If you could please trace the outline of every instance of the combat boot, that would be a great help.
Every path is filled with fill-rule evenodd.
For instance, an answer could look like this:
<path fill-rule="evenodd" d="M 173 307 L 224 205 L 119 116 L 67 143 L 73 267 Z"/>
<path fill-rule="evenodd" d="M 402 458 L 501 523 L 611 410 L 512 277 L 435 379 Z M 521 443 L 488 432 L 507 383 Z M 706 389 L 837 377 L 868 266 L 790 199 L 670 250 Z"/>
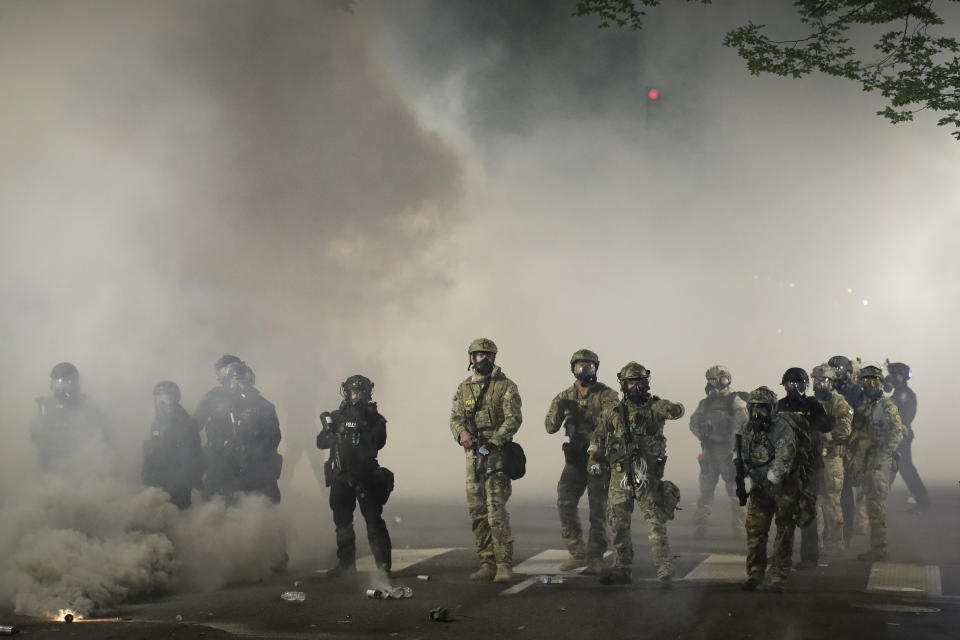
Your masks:
<path fill-rule="evenodd" d="M 761 582 L 762 581 L 754 577 L 750 577 L 741 585 L 741 589 L 745 591 L 756 591 Z"/>
<path fill-rule="evenodd" d="M 512 566 L 505 564 L 498 564 L 495 577 L 493 578 L 493 582 L 498 583 L 509 583 L 513 577 Z"/>
<path fill-rule="evenodd" d="M 594 558 L 587 561 L 587 568 L 582 573 L 585 575 L 593 575 L 598 576 L 602 575 L 605 566 L 603 562 L 602 558 Z"/>
<path fill-rule="evenodd" d="M 588 566 L 588 564 L 585 558 L 572 556 L 559 565 L 559 571 L 572 571 L 579 568 Z"/>
<path fill-rule="evenodd" d="M 775 578 L 770 581 L 767 591 L 774 593 L 782 594 L 786 592 L 786 587 L 785 583 L 781 578 Z"/>
<path fill-rule="evenodd" d="M 886 551 L 870 550 L 864 553 L 858 554 L 857 559 L 861 561 L 868 561 L 873 562 L 880 561 L 884 561 L 887 559 L 887 555 Z"/>
<path fill-rule="evenodd" d="M 483 564 L 479 569 L 470 575 L 470 579 L 474 581 L 490 581 L 494 579 L 495 571 L 491 565 Z"/>

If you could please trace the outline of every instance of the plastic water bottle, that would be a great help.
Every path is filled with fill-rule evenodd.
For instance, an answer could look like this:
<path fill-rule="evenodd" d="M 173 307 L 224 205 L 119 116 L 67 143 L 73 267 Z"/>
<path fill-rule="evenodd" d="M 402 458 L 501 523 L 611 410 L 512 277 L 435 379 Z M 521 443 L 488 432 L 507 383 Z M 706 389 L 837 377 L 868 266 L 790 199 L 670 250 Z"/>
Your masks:
<path fill-rule="evenodd" d="M 400 599 L 411 598 L 413 595 L 413 589 L 409 587 L 403 586 L 398 586 L 390 589 L 389 594 L 390 599 Z"/>
<path fill-rule="evenodd" d="M 306 600 L 306 596 L 304 592 L 300 591 L 286 591 L 280 594 L 281 599 L 291 602 L 303 602 Z"/>

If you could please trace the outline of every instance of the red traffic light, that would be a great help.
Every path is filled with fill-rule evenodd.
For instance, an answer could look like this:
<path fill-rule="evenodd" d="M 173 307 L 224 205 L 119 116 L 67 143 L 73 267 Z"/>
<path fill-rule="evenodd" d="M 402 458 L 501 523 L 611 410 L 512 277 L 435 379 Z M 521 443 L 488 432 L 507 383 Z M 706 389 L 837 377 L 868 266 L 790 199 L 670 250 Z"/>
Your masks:
<path fill-rule="evenodd" d="M 656 88 L 652 88 L 648 90 L 647 94 L 649 99 L 652 100 L 657 100 L 659 97 L 659 92 Z"/>

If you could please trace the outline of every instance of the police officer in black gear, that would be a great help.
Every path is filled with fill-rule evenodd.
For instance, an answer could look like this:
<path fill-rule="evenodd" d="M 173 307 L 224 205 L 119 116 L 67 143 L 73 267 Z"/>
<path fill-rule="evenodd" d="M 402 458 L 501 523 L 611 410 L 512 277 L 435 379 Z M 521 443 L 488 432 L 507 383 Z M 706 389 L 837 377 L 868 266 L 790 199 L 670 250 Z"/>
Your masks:
<path fill-rule="evenodd" d="M 914 438 L 912 423 L 917 411 L 916 393 L 908 387 L 908 381 L 911 377 L 911 368 L 901 361 L 887 364 L 888 373 L 884 382 L 884 390 L 888 392 L 899 410 L 902 423 L 907 429 L 907 434 L 898 446 L 899 461 L 892 470 L 890 480 L 891 486 L 898 470 L 908 488 L 915 500 L 918 508 L 926 508 L 930 506 L 929 496 L 924 484 L 912 460 L 912 442 Z"/>
<path fill-rule="evenodd" d="M 41 467 L 46 471 L 56 471 L 67 457 L 82 456 L 85 449 L 104 445 L 110 441 L 110 431 L 104 415 L 96 405 L 80 392 L 79 372 L 74 364 L 67 362 L 61 362 L 54 366 L 50 374 L 50 395 L 36 398 L 38 413 L 32 424 L 30 433 Z"/>
<path fill-rule="evenodd" d="M 181 395 L 179 387 L 173 381 L 161 381 L 153 388 L 155 418 L 151 427 L 151 435 L 143 443 L 144 457 L 141 478 L 144 485 L 159 487 L 169 494 L 172 502 L 182 510 L 191 506 L 191 489 L 201 488 L 203 469 L 203 457 L 198 424 L 180 405 Z"/>
<path fill-rule="evenodd" d="M 203 484 L 204 497 L 209 498 L 218 493 L 222 493 L 229 471 L 229 465 L 224 454 L 224 446 L 232 434 L 233 426 L 230 415 L 234 398 L 229 388 L 232 368 L 244 363 L 238 357 L 230 354 L 224 354 L 213 364 L 218 385 L 207 392 L 201 399 L 194 413 L 194 417 L 204 434 L 205 476 Z"/>
<path fill-rule="evenodd" d="M 852 376 L 853 366 L 849 358 L 841 355 L 835 355 L 828 360 L 828 365 L 834 368 L 836 376 L 833 387 L 843 396 L 852 409 L 856 410 L 864 401 L 863 389 L 854 381 Z M 853 486 L 851 480 L 853 474 L 850 468 L 851 460 L 847 459 L 845 463 L 844 476 L 841 492 L 841 505 L 844 522 L 843 527 L 843 536 L 845 544 L 849 544 L 853 536 L 856 517 L 856 503 Z"/>
<path fill-rule="evenodd" d="M 329 501 L 333 514 L 336 531 L 338 565 L 327 574 L 333 576 L 355 573 L 356 549 L 353 516 L 357 502 L 365 520 L 369 544 L 377 567 L 389 575 L 392 549 L 390 537 L 382 515 L 383 507 L 393 486 L 393 474 L 378 464 L 377 455 L 386 443 L 386 419 L 378 412 L 376 403 L 371 401 L 374 384 L 363 375 L 352 375 L 341 386 L 342 402 L 336 411 L 321 414 L 322 430 L 317 437 L 317 448 L 331 450 L 325 466 L 326 485 L 330 488 Z"/>
<path fill-rule="evenodd" d="M 777 413 L 792 412 L 803 414 L 809 427 L 805 434 L 797 434 L 797 457 L 801 467 L 800 488 L 815 497 L 818 492 L 816 480 L 823 465 L 821 433 L 831 431 L 832 424 L 821 404 L 814 397 L 805 395 L 810 381 L 806 371 L 798 367 L 793 367 L 786 370 L 780 383 L 785 387 L 786 396 L 778 401 Z M 801 528 L 800 561 L 794 566 L 798 569 L 807 569 L 816 568 L 819 558 L 819 543 L 816 518 L 810 524 Z"/>

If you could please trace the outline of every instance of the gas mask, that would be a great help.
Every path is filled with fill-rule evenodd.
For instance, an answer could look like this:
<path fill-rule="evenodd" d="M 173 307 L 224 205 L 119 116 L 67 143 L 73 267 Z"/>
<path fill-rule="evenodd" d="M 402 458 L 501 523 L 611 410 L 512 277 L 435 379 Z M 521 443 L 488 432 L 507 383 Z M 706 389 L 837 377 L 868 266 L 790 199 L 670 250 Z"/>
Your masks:
<path fill-rule="evenodd" d="M 154 396 L 155 406 L 155 413 L 158 418 L 169 416 L 172 412 L 177 403 L 175 395 L 163 393 L 165 394 L 158 394 Z"/>
<path fill-rule="evenodd" d="M 629 379 L 624 381 L 625 395 L 633 402 L 637 404 L 644 404 L 649 398 L 649 379 L 644 378 L 638 379 Z"/>
<path fill-rule="evenodd" d="M 831 396 L 832 388 L 832 384 L 830 380 L 826 378 L 814 378 L 813 389 L 814 396 L 821 401 L 827 401 Z"/>
<path fill-rule="evenodd" d="M 769 404 L 750 404 L 748 407 L 748 413 L 749 417 L 748 426 L 756 430 L 768 431 L 772 421 L 772 410 Z"/>
<path fill-rule="evenodd" d="M 728 378 L 722 377 L 718 378 L 707 378 L 707 382 L 705 388 L 706 395 L 710 396 L 714 396 L 720 393 L 729 386 L 730 382 Z"/>
<path fill-rule="evenodd" d="M 877 377 L 867 377 L 860 380 L 861 387 L 865 396 L 872 400 L 875 400 L 883 396 L 884 391 L 883 386 L 883 381 Z"/>
<path fill-rule="evenodd" d="M 77 381 L 73 378 L 59 378 L 51 380 L 51 389 L 55 398 L 61 402 L 65 402 L 69 400 L 75 395 L 77 388 Z"/>
<path fill-rule="evenodd" d="M 585 386 L 589 386 L 595 383 L 597 379 L 596 375 L 597 371 L 597 367 L 594 362 L 581 360 L 576 362 L 573 366 L 573 371 L 575 378 Z"/>
<path fill-rule="evenodd" d="M 803 397 L 806 391 L 807 385 L 805 382 L 793 381 L 784 383 L 784 387 L 788 397 L 797 398 Z"/>
<path fill-rule="evenodd" d="M 493 370 L 495 357 L 494 353 L 478 351 L 471 354 L 471 366 L 480 376 L 488 376 Z"/>

